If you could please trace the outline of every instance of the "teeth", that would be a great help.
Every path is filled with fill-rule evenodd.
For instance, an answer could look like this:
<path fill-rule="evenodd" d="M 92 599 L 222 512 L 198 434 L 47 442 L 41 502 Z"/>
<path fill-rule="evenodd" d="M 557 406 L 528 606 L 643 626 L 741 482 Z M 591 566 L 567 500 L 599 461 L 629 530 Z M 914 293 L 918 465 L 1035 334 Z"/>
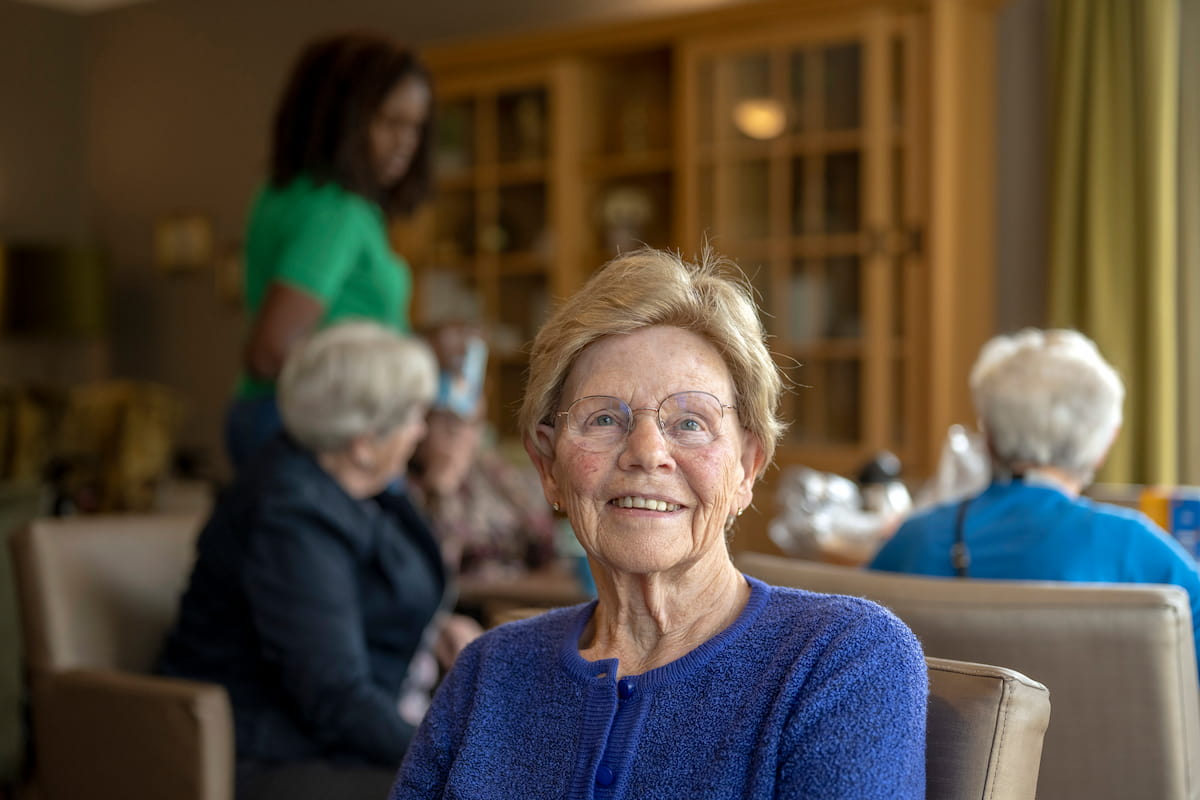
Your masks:
<path fill-rule="evenodd" d="M 618 498 L 613 502 L 621 508 L 635 508 L 653 510 L 663 512 L 669 512 L 678 510 L 679 506 L 676 504 L 654 499 L 637 496 L 628 496 Z"/>

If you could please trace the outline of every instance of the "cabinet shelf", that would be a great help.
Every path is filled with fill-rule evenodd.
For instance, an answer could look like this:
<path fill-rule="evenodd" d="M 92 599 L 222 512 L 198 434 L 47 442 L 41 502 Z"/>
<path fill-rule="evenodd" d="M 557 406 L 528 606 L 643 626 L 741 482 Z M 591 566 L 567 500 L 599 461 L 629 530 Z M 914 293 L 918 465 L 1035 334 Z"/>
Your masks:
<path fill-rule="evenodd" d="M 470 191 L 475 189 L 478 182 L 478 178 L 473 172 L 465 171 L 457 171 L 448 173 L 440 173 L 435 181 L 439 191 Z"/>
<path fill-rule="evenodd" d="M 508 276 L 520 276 L 543 275 L 547 272 L 547 260 L 545 254 L 538 252 L 513 252 L 500 255 L 497 261 L 497 270 L 501 278 Z"/>
<path fill-rule="evenodd" d="M 665 149 L 629 155 L 612 155 L 591 157 L 584 162 L 582 172 L 588 179 L 597 180 L 667 173 L 673 169 L 673 154 Z"/>
<path fill-rule="evenodd" d="M 855 338 L 845 338 L 841 339 L 830 338 L 818 340 L 782 340 L 776 345 L 776 349 L 783 349 L 790 355 L 802 361 L 806 359 L 813 360 L 843 360 L 847 361 L 860 359 L 864 356 L 866 349 L 862 340 Z"/>
<path fill-rule="evenodd" d="M 533 184 L 545 181 L 547 173 L 545 161 L 528 161 L 499 165 L 489 172 L 493 173 L 483 180 L 484 183 L 498 186 L 511 185 Z"/>

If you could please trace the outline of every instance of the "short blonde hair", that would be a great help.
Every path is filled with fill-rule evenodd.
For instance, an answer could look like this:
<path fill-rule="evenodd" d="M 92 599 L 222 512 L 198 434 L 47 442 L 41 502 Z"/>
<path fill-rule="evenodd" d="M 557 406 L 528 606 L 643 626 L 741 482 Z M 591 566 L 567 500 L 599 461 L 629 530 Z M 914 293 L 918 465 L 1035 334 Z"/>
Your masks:
<path fill-rule="evenodd" d="M 733 262 L 717 255 L 706 247 L 698 262 L 686 262 L 676 253 L 646 247 L 617 256 L 600 269 L 577 293 L 560 305 L 539 331 L 532 346 L 529 377 L 520 414 L 520 426 L 525 440 L 537 446 L 536 428 L 541 423 L 551 424 L 561 405 L 563 388 L 572 366 L 586 348 L 605 336 L 629 333 L 656 325 L 677 327 L 701 335 L 717 349 L 730 372 L 735 394 L 733 402 L 744 427 L 756 437 L 764 450 L 764 466 L 770 463 L 784 426 L 778 415 L 783 385 L 781 373 L 770 354 L 749 281 Z"/>
<path fill-rule="evenodd" d="M 386 434 L 422 413 L 434 397 L 436 382 L 436 363 L 430 348 L 420 339 L 403 336 L 375 322 L 347 320 L 322 329 L 297 344 L 288 355 L 278 381 L 278 403 L 285 430 L 304 447 L 319 454 L 344 450 L 357 436 Z"/>
<path fill-rule="evenodd" d="M 1115 369 L 1103 358 L 1095 344 L 1080 332 L 1065 329 L 1045 330 L 1027 328 L 1015 334 L 997 336 L 983 346 L 970 375 L 970 386 L 979 423 L 987 434 L 996 464 L 1008 471 L 1020 466 L 1051 466 L 1061 469 L 1086 483 L 1091 480 L 1093 469 L 1101 462 L 1123 421 L 1124 383 Z"/>

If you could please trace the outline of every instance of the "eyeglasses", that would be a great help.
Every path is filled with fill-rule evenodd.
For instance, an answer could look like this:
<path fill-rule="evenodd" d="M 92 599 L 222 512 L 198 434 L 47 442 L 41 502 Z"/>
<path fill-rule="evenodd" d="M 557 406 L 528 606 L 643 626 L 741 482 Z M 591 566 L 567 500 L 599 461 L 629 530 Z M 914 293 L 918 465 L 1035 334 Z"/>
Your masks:
<path fill-rule="evenodd" d="M 592 452 L 606 452 L 620 445 L 633 430 L 636 414 L 640 412 L 654 412 L 661 432 L 668 441 L 677 446 L 688 448 L 702 447 L 710 444 L 722 433 L 724 409 L 736 410 L 735 406 L 721 403 L 716 396 L 704 391 L 685 391 L 672 394 L 661 401 L 657 408 L 631 408 L 626 402 L 611 396 L 595 395 L 582 397 L 571 403 L 567 410 L 556 412 L 556 418 L 566 417 L 566 430 L 578 446 Z"/>

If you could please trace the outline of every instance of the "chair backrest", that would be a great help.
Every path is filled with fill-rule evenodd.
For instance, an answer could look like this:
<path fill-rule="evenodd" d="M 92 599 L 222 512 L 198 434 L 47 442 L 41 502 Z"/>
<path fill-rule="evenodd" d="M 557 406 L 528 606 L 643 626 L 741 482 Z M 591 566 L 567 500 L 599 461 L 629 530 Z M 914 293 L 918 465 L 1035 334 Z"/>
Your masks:
<path fill-rule="evenodd" d="M 1012 669 L 926 656 L 930 685 L 926 748 L 927 800 L 1032 800 L 1035 796 L 1044 735 L 1050 718 L 1051 700 L 1047 687 Z"/>
<path fill-rule="evenodd" d="M 1088 584 L 1023 581 L 962 580 L 883 573 L 744 551 L 735 558 L 741 570 L 772 584 L 866 597 L 892 609 L 919 636 L 928 656 L 1006 666 L 1045 684 L 1054 699 L 1054 716 L 1046 734 L 1037 795 L 1055 800 L 1148 797 L 1164 800 L 1200 798 L 1200 703 L 1193 630 L 1187 594 L 1179 587 L 1147 584 Z"/>
<path fill-rule="evenodd" d="M 103 667 L 142 672 L 149 672 L 177 612 L 178 601 L 193 563 L 195 542 L 203 518 L 195 514 L 115 514 L 36 519 L 15 534 L 10 542 L 21 610 L 26 662 L 34 674 L 78 667 Z"/>

